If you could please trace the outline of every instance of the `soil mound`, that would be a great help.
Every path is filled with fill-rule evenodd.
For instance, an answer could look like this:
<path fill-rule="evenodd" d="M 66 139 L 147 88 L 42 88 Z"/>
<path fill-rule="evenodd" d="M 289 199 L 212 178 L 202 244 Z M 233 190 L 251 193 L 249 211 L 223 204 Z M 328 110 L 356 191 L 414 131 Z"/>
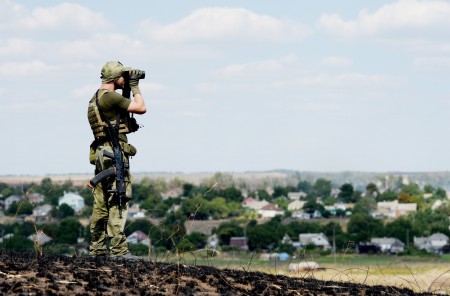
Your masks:
<path fill-rule="evenodd" d="M 0 253 L 0 294 L 5 295 L 378 295 L 434 295 L 430 293 L 415 293 L 410 289 L 385 286 L 370 286 L 358 284 L 323 281 L 307 278 L 298 278 L 241 270 L 219 269 L 207 266 L 189 266 L 165 263 L 115 261 L 108 259 L 46 255 L 39 257 L 33 254 L 13 253 Z"/>

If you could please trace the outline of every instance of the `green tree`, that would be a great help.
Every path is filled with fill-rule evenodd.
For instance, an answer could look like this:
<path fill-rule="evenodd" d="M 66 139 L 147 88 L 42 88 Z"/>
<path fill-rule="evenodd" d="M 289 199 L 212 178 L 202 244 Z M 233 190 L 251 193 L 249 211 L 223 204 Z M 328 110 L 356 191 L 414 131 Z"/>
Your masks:
<path fill-rule="evenodd" d="M 299 181 L 299 183 L 297 185 L 297 189 L 298 191 L 302 191 L 306 193 L 308 193 L 310 192 L 312 188 L 312 184 L 310 182 L 306 181 Z"/>
<path fill-rule="evenodd" d="M 256 198 L 260 200 L 272 201 L 272 196 L 265 190 L 260 189 L 249 193 L 248 196 Z"/>
<path fill-rule="evenodd" d="M 375 199 L 371 197 L 366 197 L 362 198 L 357 202 L 355 204 L 352 211 L 352 214 L 357 214 L 370 215 L 371 213 L 372 212 L 376 210 L 377 206 Z"/>
<path fill-rule="evenodd" d="M 211 216 L 215 219 L 225 218 L 229 216 L 230 212 L 226 199 L 222 197 L 217 197 L 210 201 L 211 202 L 206 202 L 205 205 L 205 209 L 209 216 Z"/>
<path fill-rule="evenodd" d="M 322 213 L 325 210 L 323 205 L 318 203 L 316 199 L 314 198 L 308 198 L 308 199 L 304 205 L 303 206 L 304 211 L 310 214 L 314 213 L 316 210 Z"/>
<path fill-rule="evenodd" d="M 9 208 L 8 207 L 7 213 L 10 215 L 30 215 L 33 213 L 33 209 L 34 207 L 29 200 L 24 200 L 17 202 L 13 202 Z"/>
<path fill-rule="evenodd" d="M 281 197 L 276 198 L 275 202 L 278 207 L 283 209 L 286 210 L 287 210 L 288 206 L 290 202 L 290 200 L 283 196 L 279 196 Z"/>
<path fill-rule="evenodd" d="M 257 224 L 253 222 L 249 223 L 247 227 L 247 233 L 249 248 L 251 250 L 261 250 L 265 249 L 272 250 L 279 246 L 283 237 L 286 232 L 286 228 L 281 222 L 281 217 L 277 216 L 268 222 L 264 224 Z"/>
<path fill-rule="evenodd" d="M 292 238 L 298 238 L 300 233 L 320 233 L 322 230 L 321 226 L 318 223 L 314 222 L 294 221 L 293 221 L 286 225 L 286 231 L 288 235 Z"/>
<path fill-rule="evenodd" d="M 438 198 L 441 199 L 447 199 L 447 195 L 446 190 L 440 187 L 438 188 L 437 188 L 434 195 Z"/>
<path fill-rule="evenodd" d="M 369 183 L 366 187 L 366 196 L 375 197 L 379 195 L 379 191 L 376 184 L 372 183 Z"/>
<path fill-rule="evenodd" d="M 73 244 L 77 243 L 77 238 L 79 237 L 80 233 L 80 229 L 83 229 L 83 227 L 76 218 L 67 218 L 63 220 L 62 221 L 57 230 L 57 235 L 55 239 L 56 243 L 69 244 Z"/>
<path fill-rule="evenodd" d="M 385 191 L 376 197 L 376 201 L 378 202 L 385 201 L 393 201 L 398 199 L 398 193 L 394 191 L 390 190 L 387 190 Z"/>
<path fill-rule="evenodd" d="M 187 240 L 194 246 L 194 250 L 199 249 L 201 249 L 205 247 L 207 242 L 207 237 L 205 234 L 198 232 L 193 232 L 185 236 L 186 240 Z"/>
<path fill-rule="evenodd" d="M 237 221 L 231 221 L 229 222 L 225 222 L 220 224 L 217 229 L 216 232 L 219 239 L 219 244 L 222 245 L 229 245 L 231 236 L 232 237 L 240 237 L 244 236 L 244 230 Z"/>
<path fill-rule="evenodd" d="M 353 202 L 352 197 L 353 197 L 354 189 L 353 185 L 349 183 L 344 183 L 340 188 L 339 187 L 340 191 L 338 195 L 338 198 L 344 202 Z"/>
<path fill-rule="evenodd" d="M 287 197 L 289 192 L 293 192 L 297 189 L 291 186 L 285 187 L 279 186 L 275 186 L 274 189 L 274 191 L 272 195 L 273 198 L 283 197 Z"/>
<path fill-rule="evenodd" d="M 14 235 L 14 236 L 8 239 L 7 239 L 0 243 L 0 247 L 5 250 L 13 250 L 17 252 L 29 252 L 34 250 L 34 243 L 29 239 L 25 237 L 18 235 Z"/>
<path fill-rule="evenodd" d="M 188 197 L 192 196 L 191 193 L 194 188 L 194 185 L 189 183 L 185 183 L 185 185 L 184 183 L 182 187 L 183 189 L 183 195 L 184 197 Z"/>
<path fill-rule="evenodd" d="M 424 193 L 433 194 L 435 191 L 434 187 L 430 185 L 425 185 L 424 188 Z"/>
<path fill-rule="evenodd" d="M 51 211 L 51 215 L 56 218 L 63 219 L 69 217 L 74 216 L 75 212 L 73 208 L 68 205 L 64 203 L 57 207 L 59 208 L 53 207 Z"/>
<path fill-rule="evenodd" d="M 406 244 L 411 243 L 412 246 L 413 238 L 415 236 L 419 236 L 419 234 L 417 230 L 413 227 L 412 221 L 411 221 L 404 217 L 401 217 L 391 222 L 386 224 L 385 229 L 385 235 L 388 237 L 393 237 L 397 238 Z"/>
<path fill-rule="evenodd" d="M 347 226 L 347 231 L 349 235 L 349 239 L 356 242 L 356 243 L 368 241 L 373 237 L 383 236 L 384 230 L 382 221 L 376 219 L 369 215 L 357 214 L 353 214 L 351 217 Z"/>
<path fill-rule="evenodd" d="M 218 196 L 225 198 L 227 201 L 242 202 L 243 200 L 242 192 L 238 189 L 234 187 L 229 187 L 227 188 L 218 192 Z"/>
<path fill-rule="evenodd" d="M 333 239 L 335 244 L 336 248 L 336 252 L 337 251 L 343 250 L 348 243 L 348 237 L 346 233 L 343 230 L 340 224 L 336 222 L 330 222 L 321 227 L 323 228 L 320 230 L 327 236 L 329 240 L 331 245 L 333 245 Z"/>
<path fill-rule="evenodd" d="M 202 196 L 195 196 L 195 197 L 184 200 L 181 206 L 181 211 L 185 216 L 186 217 L 192 220 L 206 220 L 209 218 L 210 214 L 209 210 L 207 206 L 209 200 L 205 200 Z"/>
<path fill-rule="evenodd" d="M 145 219 L 141 219 L 131 220 L 133 221 L 127 220 L 126 223 L 125 229 L 124 231 L 126 236 L 128 236 L 134 232 L 138 230 L 139 230 L 147 234 L 149 234 L 154 227 L 155 227 L 149 220 Z"/>
<path fill-rule="evenodd" d="M 323 197 L 321 198 L 325 198 L 331 195 L 331 188 L 332 190 L 331 183 L 331 182 L 332 181 L 321 178 L 320 178 L 316 180 L 312 188 L 312 191 L 313 195 Z"/>

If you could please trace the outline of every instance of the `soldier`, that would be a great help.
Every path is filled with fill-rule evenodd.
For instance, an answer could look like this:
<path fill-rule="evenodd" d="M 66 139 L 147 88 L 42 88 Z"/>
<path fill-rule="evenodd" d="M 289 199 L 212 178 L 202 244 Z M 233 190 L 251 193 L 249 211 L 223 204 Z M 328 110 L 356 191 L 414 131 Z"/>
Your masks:
<path fill-rule="evenodd" d="M 109 256 L 113 258 L 138 259 L 129 253 L 124 230 L 128 207 L 128 202 L 131 197 L 131 176 L 128 169 L 128 159 L 136 154 L 136 148 L 128 143 L 126 134 L 136 131 L 139 127 L 129 113 L 142 114 L 146 113 L 146 106 L 139 88 L 139 79 L 143 77 L 143 71 L 133 69 L 129 67 L 124 67 L 119 61 L 110 61 L 105 64 L 101 71 L 102 84 L 89 102 L 88 111 L 88 119 L 95 139 L 91 145 L 90 163 L 95 165 L 95 173 L 98 174 L 114 166 L 115 162 L 113 155 L 113 137 L 118 137 L 125 169 L 126 200 L 119 201 L 118 195 L 113 192 L 116 187 L 115 176 L 109 176 L 93 187 L 94 202 L 90 229 L 91 235 L 90 256 Z M 134 99 L 128 99 L 114 90 L 130 88 Z M 116 127 L 116 133 L 111 133 L 107 127 Z"/>

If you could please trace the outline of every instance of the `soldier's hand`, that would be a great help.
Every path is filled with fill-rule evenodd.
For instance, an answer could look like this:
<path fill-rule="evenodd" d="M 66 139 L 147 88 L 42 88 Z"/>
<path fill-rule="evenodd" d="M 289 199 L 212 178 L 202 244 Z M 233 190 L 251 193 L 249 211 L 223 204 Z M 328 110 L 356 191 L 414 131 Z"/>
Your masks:
<path fill-rule="evenodd" d="M 129 72 L 129 85 L 133 95 L 140 94 L 139 84 L 140 70 L 134 70 L 134 69 Z"/>

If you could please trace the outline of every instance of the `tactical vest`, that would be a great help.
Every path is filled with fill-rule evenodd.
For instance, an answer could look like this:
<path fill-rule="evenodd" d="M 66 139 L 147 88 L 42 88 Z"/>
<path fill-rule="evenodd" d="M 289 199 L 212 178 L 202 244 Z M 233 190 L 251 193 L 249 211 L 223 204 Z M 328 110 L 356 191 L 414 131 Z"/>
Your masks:
<path fill-rule="evenodd" d="M 90 101 L 88 107 L 88 120 L 91 128 L 94 135 L 95 139 L 107 138 L 108 134 L 107 130 L 109 125 L 104 121 L 103 121 L 96 103 L 96 97 L 94 96 Z M 130 116 L 129 112 L 121 112 L 119 124 L 119 134 L 126 134 L 134 132 L 130 127 Z M 104 90 L 100 90 L 98 96 L 98 100 L 108 91 Z M 114 126 L 116 125 L 116 119 L 108 121 Z"/>

